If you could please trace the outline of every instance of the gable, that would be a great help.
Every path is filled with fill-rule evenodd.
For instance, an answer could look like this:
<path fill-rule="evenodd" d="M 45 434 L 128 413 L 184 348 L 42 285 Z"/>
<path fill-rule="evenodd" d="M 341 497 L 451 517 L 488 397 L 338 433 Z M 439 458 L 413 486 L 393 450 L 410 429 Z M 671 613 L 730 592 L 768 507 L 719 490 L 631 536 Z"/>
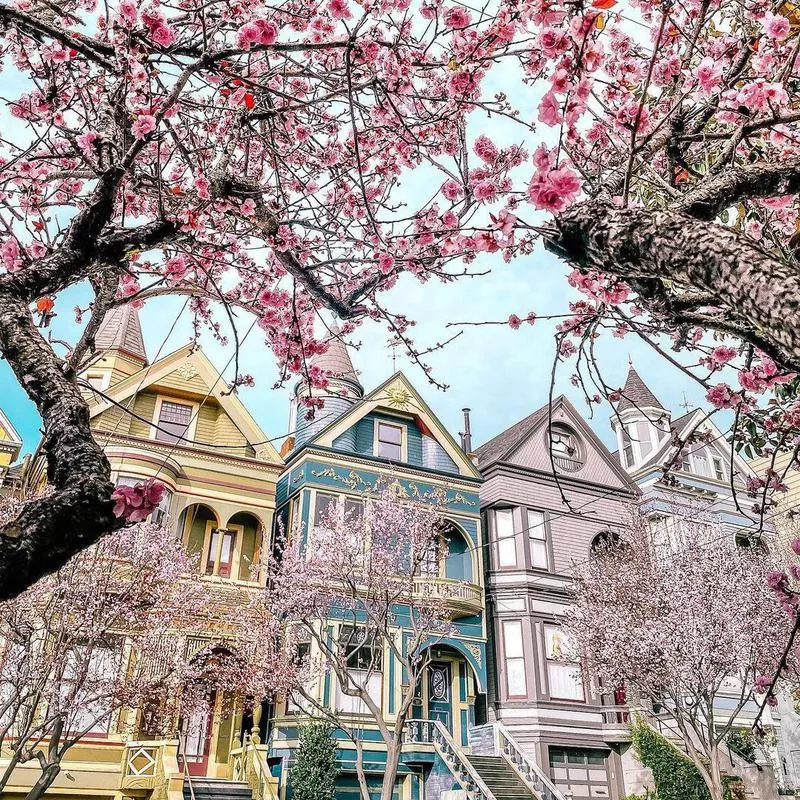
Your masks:
<path fill-rule="evenodd" d="M 566 398 L 560 397 L 553 401 L 552 420 L 553 427 L 560 426 L 574 435 L 577 450 L 575 459 L 564 459 L 564 465 L 572 461 L 579 464 L 578 468 L 562 468 L 557 464 L 558 474 L 565 477 L 619 489 L 629 490 L 633 488 L 630 480 L 616 460 Z M 521 467 L 538 471 L 552 473 L 553 467 L 551 459 L 548 432 L 548 416 L 546 412 L 537 418 L 537 424 L 522 437 L 503 460 Z"/>
<path fill-rule="evenodd" d="M 436 416 L 403 374 L 398 372 L 312 438 L 313 443 L 330 448 L 367 455 L 377 455 L 376 440 L 376 427 L 382 420 L 403 429 L 403 463 L 473 477 L 479 477 L 477 470 Z"/>
<path fill-rule="evenodd" d="M 193 439 L 200 444 L 220 445 L 241 450 L 238 454 L 255 456 L 266 461 L 281 464 L 282 460 L 268 438 L 235 394 L 227 392 L 227 386 L 202 350 L 186 345 L 105 391 L 109 399 L 102 398 L 89 406 L 93 427 L 104 430 L 120 432 L 151 439 L 153 428 L 149 423 L 158 412 L 158 396 L 196 404 Z M 120 406 L 128 407 L 133 401 L 133 411 L 141 420 L 125 412 Z M 128 420 L 121 420 L 119 415 L 124 415 Z"/>

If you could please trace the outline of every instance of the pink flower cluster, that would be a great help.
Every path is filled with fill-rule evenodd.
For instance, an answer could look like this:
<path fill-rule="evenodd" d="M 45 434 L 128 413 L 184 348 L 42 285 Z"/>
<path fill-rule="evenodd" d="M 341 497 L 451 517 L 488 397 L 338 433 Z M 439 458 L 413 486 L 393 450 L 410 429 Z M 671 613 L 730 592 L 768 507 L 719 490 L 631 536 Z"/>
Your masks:
<path fill-rule="evenodd" d="M 156 509 L 162 498 L 165 490 L 164 484 L 153 480 L 148 480 L 131 486 L 117 486 L 111 497 L 115 503 L 113 512 L 116 517 L 132 523 L 145 520 Z"/>
<path fill-rule="evenodd" d="M 238 31 L 237 36 L 237 43 L 240 48 L 246 49 L 255 45 L 264 45 L 268 46 L 273 44 L 277 41 L 278 33 L 278 27 L 271 21 L 263 19 L 256 19 L 243 25 Z"/>
<path fill-rule="evenodd" d="M 529 185 L 528 194 L 529 199 L 535 208 L 556 213 L 565 210 L 577 197 L 581 188 L 581 183 L 577 174 L 566 165 L 546 171 L 536 171 Z"/>

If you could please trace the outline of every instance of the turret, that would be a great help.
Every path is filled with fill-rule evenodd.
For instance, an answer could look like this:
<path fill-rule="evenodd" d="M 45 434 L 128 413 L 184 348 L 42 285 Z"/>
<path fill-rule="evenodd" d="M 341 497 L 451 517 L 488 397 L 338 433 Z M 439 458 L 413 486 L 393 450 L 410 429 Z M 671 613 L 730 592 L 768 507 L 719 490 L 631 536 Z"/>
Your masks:
<path fill-rule="evenodd" d="M 302 379 L 294 387 L 290 408 L 289 431 L 294 440 L 287 449 L 298 446 L 309 440 L 364 397 L 364 391 L 350 358 L 347 347 L 342 338 L 340 329 L 334 322 L 330 327 L 327 350 L 311 358 L 309 366 L 317 367 L 329 375 L 327 388 L 323 389 L 309 387 L 308 380 Z M 313 398 L 324 398 L 324 407 L 316 410 L 312 419 L 307 419 L 308 407 L 301 403 L 301 398 L 310 394 Z M 353 442 L 347 442 L 347 435 L 343 436 L 340 444 L 343 449 L 355 450 L 354 432 L 350 432 Z"/>
<path fill-rule="evenodd" d="M 102 391 L 144 368 L 148 362 L 138 312 L 131 303 L 110 310 L 104 318 L 95 336 L 95 358 L 84 371 L 82 377 L 95 388 Z"/>
<path fill-rule="evenodd" d="M 612 416 L 611 425 L 617 435 L 620 458 L 623 467 L 628 471 L 634 471 L 661 447 L 670 434 L 671 417 L 670 413 L 647 386 L 631 364 L 628 373 L 626 382 L 616 407 L 616 413 Z"/>

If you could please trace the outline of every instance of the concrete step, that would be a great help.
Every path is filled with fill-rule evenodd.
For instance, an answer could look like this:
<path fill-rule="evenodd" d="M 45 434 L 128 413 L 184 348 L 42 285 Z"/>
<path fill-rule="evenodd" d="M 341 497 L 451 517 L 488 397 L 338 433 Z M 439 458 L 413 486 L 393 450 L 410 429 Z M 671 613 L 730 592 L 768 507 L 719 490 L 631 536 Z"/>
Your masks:
<path fill-rule="evenodd" d="M 252 792 L 247 783 L 220 779 L 215 779 L 200 777 L 192 777 L 190 790 L 189 780 L 184 780 L 183 793 L 184 800 L 191 800 L 193 792 L 194 800 L 252 800 Z"/>
<path fill-rule="evenodd" d="M 530 790 L 506 760 L 501 756 L 483 756 L 471 755 L 467 758 L 497 800 L 523 800 L 534 797 Z"/>

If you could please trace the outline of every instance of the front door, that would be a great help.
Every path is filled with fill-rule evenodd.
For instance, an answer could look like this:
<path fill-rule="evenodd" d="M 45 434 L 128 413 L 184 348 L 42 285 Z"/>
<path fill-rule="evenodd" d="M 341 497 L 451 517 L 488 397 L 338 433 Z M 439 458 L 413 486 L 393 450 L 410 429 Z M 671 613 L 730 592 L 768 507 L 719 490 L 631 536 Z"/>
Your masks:
<path fill-rule="evenodd" d="M 451 669 L 451 663 L 432 661 L 428 668 L 428 709 L 430 719 L 442 722 L 451 734 L 453 730 L 452 723 Z"/>
<path fill-rule="evenodd" d="M 183 755 L 188 772 L 193 776 L 203 776 L 207 774 L 213 726 L 212 721 L 215 704 L 215 696 L 213 692 L 207 704 L 183 719 L 181 726 L 185 748 Z"/>

